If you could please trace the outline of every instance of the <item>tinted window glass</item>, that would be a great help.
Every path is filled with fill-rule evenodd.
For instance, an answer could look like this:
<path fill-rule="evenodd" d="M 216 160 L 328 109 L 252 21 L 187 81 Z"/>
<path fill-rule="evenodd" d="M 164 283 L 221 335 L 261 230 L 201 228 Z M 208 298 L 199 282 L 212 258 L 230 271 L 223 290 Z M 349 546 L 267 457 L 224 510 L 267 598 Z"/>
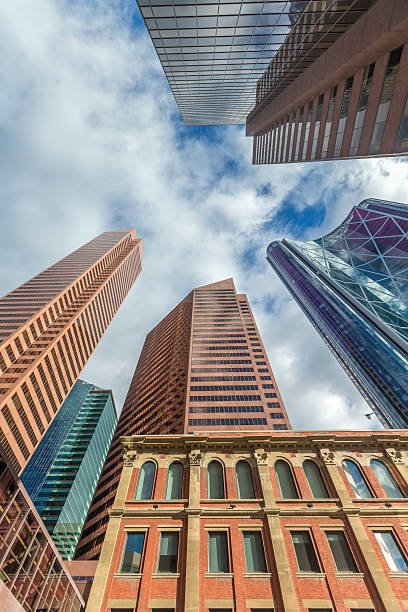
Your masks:
<path fill-rule="evenodd" d="M 292 474 L 290 466 L 286 462 L 282 460 L 278 460 L 275 464 L 275 469 L 282 498 L 287 499 L 295 499 L 299 497 L 297 491 Z"/>
<path fill-rule="evenodd" d="M 241 499 L 251 499 L 255 498 L 255 494 L 252 477 L 252 471 L 250 466 L 247 461 L 242 461 L 237 462 L 236 469 L 237 486 L 238 492 L 238 497 Z"/>

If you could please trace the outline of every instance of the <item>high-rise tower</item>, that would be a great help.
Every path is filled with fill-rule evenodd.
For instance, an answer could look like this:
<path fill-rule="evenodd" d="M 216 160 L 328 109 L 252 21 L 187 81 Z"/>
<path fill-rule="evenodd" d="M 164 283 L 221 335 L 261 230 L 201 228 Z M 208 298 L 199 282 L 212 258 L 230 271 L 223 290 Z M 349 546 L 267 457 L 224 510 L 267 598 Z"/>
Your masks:
<path fill-rule="evenodd" d="M 76 380 L 141 270 L 141 240 L 137 239 L 135 229 L 103 233 L 8 294 L 0 300 L 0 444 L 16 472 L 20 474 Z"/>
<path fill-rule="evenodd" d="M 267 250 L 267 259 L 371 407 L 386 428 L 408 428 L 408 268 L 408 205 L 369 199 L 354 207 L 344 222 L 332 232 L 314 241 L 305 242 L 287 240 L 271 242 Z"/>
<path fill-rule="evenodd" d="M 130 386 L 118 424 L 87 518 L 75 556 L 81 559 L 94 559 L 99 557 L 108 518 L 107 510 L 113 504 L 122 469 L 122 452 L 120 440 L 122 435 L 188 433 L 204 431 L 240 430 L 247 431 L 287 430 L 291 427 L 246 296 L 236 292 L 232 278 L 195 289 L 180 302 L 147 336 Z"/>
<path fill-rule="evenodd" d="M 78 380 L 61 407 L 39 445 L 22 473 L 21 480 L 63 558 L 70 560 L 74 553 L 117 422 L 116 412 L 111 391 L 102 389 L 84 381 Z"/>

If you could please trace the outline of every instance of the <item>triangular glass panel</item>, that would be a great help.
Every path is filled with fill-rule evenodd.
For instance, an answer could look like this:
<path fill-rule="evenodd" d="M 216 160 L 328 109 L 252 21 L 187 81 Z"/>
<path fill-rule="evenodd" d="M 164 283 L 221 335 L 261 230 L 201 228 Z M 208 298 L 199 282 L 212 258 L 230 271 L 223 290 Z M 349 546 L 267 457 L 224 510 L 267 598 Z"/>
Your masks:
<path fill-rule="evenodd" d="M 390 236 L 399 236 L 401 235 L 401 231 L 392 218 L 387 218 L 387 219 L 383 227 L 382 227 L 380 232 L 376 232 L 378 236 L 379 234 L 383 237 Z"/>

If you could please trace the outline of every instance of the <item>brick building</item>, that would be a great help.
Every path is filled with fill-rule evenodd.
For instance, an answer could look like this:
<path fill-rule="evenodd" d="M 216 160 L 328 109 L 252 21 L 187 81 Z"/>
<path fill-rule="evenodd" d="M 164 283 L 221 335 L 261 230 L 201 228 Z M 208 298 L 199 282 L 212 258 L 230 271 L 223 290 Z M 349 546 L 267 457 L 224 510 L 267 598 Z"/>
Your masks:
<path fill-rule="evenodd" d="M 124 465 L 87 609 L 114 612 L 228 612 L 296 612 L 402 612 L 408 605 L 408 432 L 402 430 L 374 432 L 228 432 L 157 436 L 123 437 Z"/>
<path fill-rule="evenodd" d="M 16 473 L 20 474 L 61 406 L 139 274 L 141 270 L 141 242 L 134 229 L 103 233 L 29 280 L 0 299 L 0 444 Z"/>
<path fill-rule="evenodd" d="M 99 558 L 108 520 L 108 510 L 113 504 L 122 469 L 121 436 L 136 434 L 160 434 L 189 433 L 195 431 L 248 430 L 287 430 L 291 427 L 246 294 L 237 294 L 232 278 L 193 289 L 147 336 L 124 404 L 74 558 L 93 561 Z"/>

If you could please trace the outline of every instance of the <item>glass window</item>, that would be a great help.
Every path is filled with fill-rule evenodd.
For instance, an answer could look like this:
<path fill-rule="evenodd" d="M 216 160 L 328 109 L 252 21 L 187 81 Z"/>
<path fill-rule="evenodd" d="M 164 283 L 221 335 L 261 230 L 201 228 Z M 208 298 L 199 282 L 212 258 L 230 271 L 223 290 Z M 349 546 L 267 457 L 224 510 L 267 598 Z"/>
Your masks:
<path fill-rule="evenodd" d="M 207 495 L 209 499 L 225 499 L 224 485 L 223 468 L 221 464 L 217 461 L 211 461 L 207 468 Z"/>
<path fill-rule="evenodd" d="M 320 568 L 314 549 L 310 535 L 308 531 L 301 531 L 297 532 L 293 532 L 291 535 L 300 572 L 320 572 Z"/>
<path fill-rule="evenodd" d="M 381 461 L 375 460 L 371 460 L 371 466 L 376 476 L 385 492 L 388 497 L 395 498 L 402 498 L 403 494 L 402 493 L 388 469 Z"/>
<path fill-rule="evenodd" d="M 177 572 L 179 533 L 177 532 L 161 532 L 159 554 L 158 561 L 157 572 L 162 572 L 173 573 Z"/>
<path fill-rule="evenodd" d="M 374 532 L 375 537 L 391 571 L 394 572 L 408 572 L 408 566 L 400 548 L 394 537 L 393 533 L 390 531 L 382 531 L 380 532 Z"/>
<path fill-rule="evenodd" d="M 353 462 L 349 460 L 344 460 L 342 464 L 344 471 L 356 497 L 359 498 L 371 498 L 373 497 L 368 487 L 358 466 Z"/>
<path fill-rule="evenodd" d="M 241 460 L 236 465 L 236 475 L 238 494 L 239 499 L 251 499 L 255 498 L 255 493 L 253 484 L 252 473 L 251 467 L 247 461 Z"/>
<path fill-rule="evenodd" d="M 338 572 L 358 572 L 358 570 L 344 533 L 340 531 L 335 531 L 331 532 L 326 532 L 326 536 L 335 562 Z"/>
<path fill-rule="evenodd" d="M 146 500 L 151 499 L 152 495 L 153 488 L 155 475 L 156 465 L 152 462 L 147 462 L 142 465 L 140 470 L 136 490 L 135 499 L 140 500 Z"/>
<path fill-rule="evenodd" d="M 227 538 L 227 532 L 209 532 L 208 537 L 209 568 L 209 572 L 214 573 L 229 573 L 228 543 Z"/>
<path fill-rule="evenodd" d="M 292 474 L 291 468 L 288 463 L 282 460 L 278 460 L 275 464 L 275 469 L 282 498 L 285 499 L 296 499 L 299 497 Z"/>
<path fill-rule="evenodd" d="M 145 533 L 128 533 L 127 536 L 120 572 L 125 573 L 139 573 L 140 571 L 142 555 L 145 538 Z"/>
<path fill-rule="evenodd" d="M 183 465 L 179 462 L 174 462 L 169 466 L 167 478 L 165 495 L 165 499 L 182 499 L 182 493 L 183 475 L 184 469 Z"/>
<path fill-rule="evenodd" d="M 319 468 L 315 462 L 310 460 L 305 460 L 303 464 L 304 471 L 313 497 L 319 499 L 328 498 L 329 496 L 326 486 L 323 479 Z"/>
<path fill-rule="evenodd" d="M 261 532 L 257 531 L 247 531 L 243 532 L 244 546 L 246 562 L 246 568 L 248 573 L 263 573 L 267 572 L 266 562 L 263 545 Z"/>

